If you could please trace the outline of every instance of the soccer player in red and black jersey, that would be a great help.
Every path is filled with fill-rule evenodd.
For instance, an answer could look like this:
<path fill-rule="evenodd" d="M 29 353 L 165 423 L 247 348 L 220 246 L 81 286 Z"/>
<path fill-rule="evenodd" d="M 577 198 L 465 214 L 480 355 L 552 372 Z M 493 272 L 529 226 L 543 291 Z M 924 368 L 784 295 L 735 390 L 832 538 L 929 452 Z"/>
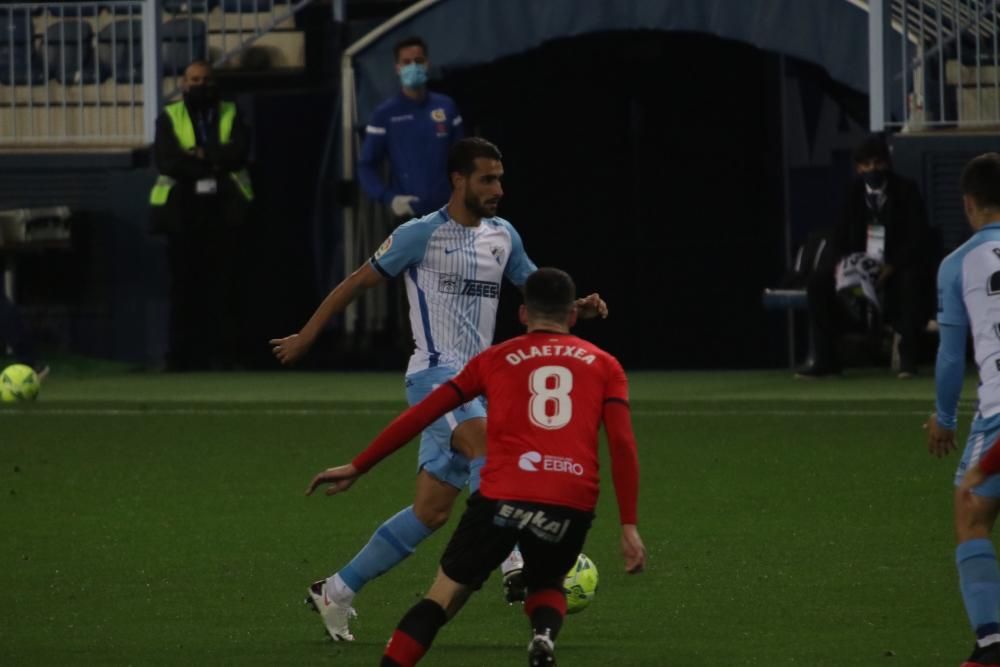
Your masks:
<path fill-rule="evenodd" d="M 520 315 L 528 333 L 490 348 L 470 360 L 462 372 L 394 420 L 351 464 L 329 469 L 313 478 L 307 493 L 326 483 L 328 496 L 346 490 L 361 475 L 402 446 L 441 415 L 482 394 L 488 401 L 486 455 L 479 490 L 470 496 L 467 507 L 443 555 L 436 580 L 424 598 L 405 614 L 384 651 L 382 666 L 407 667 L 421 660 L 439 631 L 518 544 L 524 558 L 523 577 L 528 590 L 524 607 L 534 633 L 529 648 L 530 665 L 555 665 L 554 644 L 567 610 L 562 580 L 582 550 L 599 492 L 598 431 L 603 420 L 606 429 L 622 529 L 621 546 L 627 572 L 636 574 L 644 569 L 646 553 L 637 529 L 638 462 L 628 403 L 628 385 L 623 369 L 613 356 L 568 332 L 576 322 L 575 287 L 568 273 L 545 267 L 528 276 Z"/>

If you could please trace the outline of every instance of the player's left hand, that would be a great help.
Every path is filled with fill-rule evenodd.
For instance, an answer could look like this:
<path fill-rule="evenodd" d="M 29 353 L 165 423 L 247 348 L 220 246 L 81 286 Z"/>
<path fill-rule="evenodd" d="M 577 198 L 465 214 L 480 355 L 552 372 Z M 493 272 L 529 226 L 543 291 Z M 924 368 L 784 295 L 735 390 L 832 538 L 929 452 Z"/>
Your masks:
<path fill-rule="evenodd" d="M 946 429 L 940 426 L 938 422 L 935 414 L 931 414 L 929 418 L 923 427 L 927 432 L 928 436 L 928 449 L 929 453 L 939 458 L 945 456 L 957 448 L 955 441 L 955 434 L 954 430 Z"/>
<path fill-rule="evenodd" d="M 609 313 L 607 305 L 598 293 L 593 293 L 585 297 L 577 299 L 575 303 L 579 318 L 584 319 L 590 319 L 598 316 L 603 319 L 607 318 Z"/>
<path fill-rule="evenodd" d="M 352 464 L 348 464 L 327 469 L 314 477 L 306 492 L 306 496 L 310 495 L 320 486 L 326 484 L 330 485 L 324 493 L 329 496 L 345 491 L 350 488 L 360 475 L 356 468 Z"/>
<path fill-rule="evenodd" d="M 627 574 L 638 574 L 644 570 L 646 558 L 646 549 L 638 532 L 637 527 L 633 524 L 622 525 L 622 533 L 621 542 L 622 554 L 625 561 L 625 566 Z"/>

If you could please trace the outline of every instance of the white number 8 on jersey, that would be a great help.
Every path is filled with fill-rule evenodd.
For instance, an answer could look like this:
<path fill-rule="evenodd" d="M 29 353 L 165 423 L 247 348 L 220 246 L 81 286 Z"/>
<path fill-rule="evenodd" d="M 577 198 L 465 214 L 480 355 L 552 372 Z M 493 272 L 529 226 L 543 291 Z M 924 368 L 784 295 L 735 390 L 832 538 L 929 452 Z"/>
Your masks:
<path fill-rule="evenodd" d="M 569 369 L 559 366 L 543 366 L 533 371 L 529 378 L 530 389 L 532 394 L 529 405 L 529 415 L 533 423 L 542 428 L 550 430 L 560 429 L 568 424 L 572 418 L 572 401 L 569 394 L 573 387 L 573 375 Z M 555 403 L 552 415 L 547 414 L 550 402 Z M 553 380 L 554 387 L 549 387 L 550 380 Z"/>

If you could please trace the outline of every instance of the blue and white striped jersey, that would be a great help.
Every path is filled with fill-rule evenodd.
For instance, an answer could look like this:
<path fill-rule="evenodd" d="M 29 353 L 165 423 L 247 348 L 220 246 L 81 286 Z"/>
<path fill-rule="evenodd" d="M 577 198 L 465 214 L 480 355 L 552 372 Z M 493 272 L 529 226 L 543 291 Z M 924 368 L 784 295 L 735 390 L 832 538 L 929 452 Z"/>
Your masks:
<path fill-rule="evenodd" d="M 1000 223 L 992 223 L 981 228 L 969 240 L 946 257 L 940 265 L 938 275 L 938 322 L 942 325 L 971 329 L 980 380 L 978 391 L 980 415 L 987 419 L 1000 413 Z M 964 355 L 965 335 L 955 338 L 956 350 L 948 350 L 951 358 L 961 359 Z M 953 391 L 956 400 L 959 392 Z"/>
<path fill-rule="evenodd" d="M 369 261 L 387 279 L 403 274 L 406 285 L 415 349 L 407 368 L 407 374 L 440 366 L 461 370 L 467 361 L 490 345 L 493 338 L 502 278 L 506 277 L 519 288 L 537 267 L 526 254 L 520 236 L 509 222 L 499 217 L 483 219 L 478 227 L 467 228 L 449 218 L 446 207 L 434 213 L 408 221 L 395 229 Z"/>

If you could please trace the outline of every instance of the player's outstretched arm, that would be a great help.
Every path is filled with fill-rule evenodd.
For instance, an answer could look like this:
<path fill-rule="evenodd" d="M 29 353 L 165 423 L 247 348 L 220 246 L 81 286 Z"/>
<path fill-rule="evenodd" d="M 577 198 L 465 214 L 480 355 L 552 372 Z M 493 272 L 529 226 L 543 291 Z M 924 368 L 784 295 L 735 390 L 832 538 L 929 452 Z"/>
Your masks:
<path fill-rule="evenodd" d="M 645 567 L 646 555 L 646 550 L 635 524 L 631 524 L 622 525 L 621 548 L 627 574 L 637 574 L 642 572 Z"/>
<path fill-rule="evenodd" d="M 598 293 L 593 293 L 585 297 L 577 298 L 576 303 L 578 315 L 581 319 L 589 319 L 597 317 L 604 319 L 608 317 L 609 311 L 607 305 Z"/>
<path fill-rule="evenodd" d="M 406 410 L 389 424 L 372 442 L 368 447 L 349 464 L 330 468 L 315 476 L 306 491 L 306 495 L 310 495 L 320 486 L 328 484 L 326 495 L 334 495 L 348 489 L 363 474 L 367 472 L 385 458 L 402 447 L 437 419 L 464 403 L 466 399 L 453 381 L 449 381 L 435 390 L 422 401 Z"/>
<path fill-rule="evenodd" d="M 362 474 L 351 464 L 347 464 L 328 469 L 320 473 L 313 478 L 306 492 L 307 496 L 312 494 L 317 488 L 323 485 L 329 485 L 325 492 L 328 496 L 337 494 L 350 488 L 356 480 Z"/>
<path fill-rule="evenodd" d="M 367 261 L 331 291 L 299 332 L 283 338 L 271 339 L 272 351 L 281 363 L 285 365 L 292 364 L 306 354 L 325 325 L 332 316 L 345 310 L 350 303 L 362 292 L 382 282 L 385 278 L 374 269 Z"/>

